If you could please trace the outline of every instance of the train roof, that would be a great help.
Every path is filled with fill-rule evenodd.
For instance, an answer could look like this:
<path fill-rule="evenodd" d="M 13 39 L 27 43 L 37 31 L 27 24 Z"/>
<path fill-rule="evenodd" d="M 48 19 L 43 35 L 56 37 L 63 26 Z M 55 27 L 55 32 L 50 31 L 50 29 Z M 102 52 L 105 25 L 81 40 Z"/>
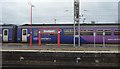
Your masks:
<path fill-rule="evenodd" d="M 0 24 L 0 28 L 17 28 L 17 25 L 11 24 L 2 24 L 1 26 Z"/>
<path fill-rule="evenodd" d="M 80 24 L 81 26 L 94 26 L 94 25 L 101 26 L 104 25 L 104 26 L 117 26 L 117 25 L 120 25 L 120 23 L 107 23 L 106 24 L 104 23 L 104 24 L 99 23 L 99 24 Z M 73 24 L 32 24 L 32 26 L 73 26 Z M 0 24 L 0 26 L 17 26 L 17 25 L 14 24 Z M 23 24 L 23 25 L 20 25 L 20 26 L 31 26 L 30 24 Z M 78 25 L 78 24 L 75 24 Z M 19 26 L 19 25 L 18 26 Z"/>
<path fill-rule="evenodd" d="M 73 24 L 32 24 L 32 26 L 68 26 L 73 26 Z M 116 25 L 120 25 L 120 23 L 112 23 L 108 24 L 80 24 L 82 26 L 86 26 L 87 25 L 87 26 L 100 25 L 105 25 L 103 26 L 108 25 L 106 26 L 110 25 L 108 26 Z M 20 25 L 23 26 L 31 26 L 30 24 L 23 24 L 25 25 Z M 77 23 L 76 25 L 78 25 Z"/>
<path fill-rule="evenodd" d="M 14 24 L 1 24 L 0 26 L 17 26 Z"/>

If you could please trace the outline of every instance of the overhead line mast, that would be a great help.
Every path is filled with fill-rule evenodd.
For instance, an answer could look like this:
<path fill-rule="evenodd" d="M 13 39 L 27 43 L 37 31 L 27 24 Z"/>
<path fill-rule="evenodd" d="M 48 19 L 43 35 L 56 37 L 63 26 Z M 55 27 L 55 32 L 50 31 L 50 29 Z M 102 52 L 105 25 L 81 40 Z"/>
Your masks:
<path fill-rule="evenodd" d="M 80 23 L 79 18 L 80 20 L 79 9 L 79 0 L 74 0 L 74 47 L 76 46 L 76 40 L 75 39 L 78 38 L 78 46 L 80 46 Z M 78 28 L 78 30 L 75 29 Z M 76 26 L 76 24 L 77 24 L 77 25 Z"/>

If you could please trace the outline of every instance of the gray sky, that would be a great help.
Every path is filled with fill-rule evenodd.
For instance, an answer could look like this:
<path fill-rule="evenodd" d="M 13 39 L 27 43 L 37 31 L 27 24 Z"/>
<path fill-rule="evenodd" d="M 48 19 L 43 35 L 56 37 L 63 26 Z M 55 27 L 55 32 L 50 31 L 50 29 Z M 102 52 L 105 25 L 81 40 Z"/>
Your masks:
<path fill-rule="evenodd" d="M 20 24 L 29 23 L 30 21 L 30 7 L 28 3 L 30 1 L 31 1 L 32 4 L 36 6 L 33 9 L 33 23 L 44 24 L 50 23 L 54 23 L 54 18 L 58 19 L 57 20 L 57 23 L 73 23 L 73 12 L 74 6 L 73 4 L 74 0 L 5 0 L 4 0 L 0 2 L 0 19 L 1 19 L 0 21 L 7 24 Z M 80 10 L 82 14 L 84 14 L 85 19 L 86 17 L 86 22 L 94 21 L 101 22 L 117 22 L 118 18 L 118 1 L 120 0 L 81 0 L 81 8 Z M 88 11 L 83 11 L 83 10 L 87 10 Z M 66 11 L 67 10 L 69 11 Z"/>

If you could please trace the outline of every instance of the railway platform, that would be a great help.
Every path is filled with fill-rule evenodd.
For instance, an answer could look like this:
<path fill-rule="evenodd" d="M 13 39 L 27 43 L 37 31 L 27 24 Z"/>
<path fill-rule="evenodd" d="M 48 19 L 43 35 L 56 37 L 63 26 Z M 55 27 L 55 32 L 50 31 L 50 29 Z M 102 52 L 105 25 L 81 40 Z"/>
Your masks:
<path fill-rule="evenodd" d="M 59 47 L 55 44 L 50 44 L 39 46 L 37 44 L 33 44 L 33 46 L 29 46 L 29 44 L 13 44 L 5 43 L 7 44 L 3 44 L 0 46 L 1 48 L 0 52 L 2 52 L 2 63 L 3 67 L 12 67 L 14 68 L 19 67 L 23 68 L 22 67 L 32 68 L 30 67 L 44 67 L 42 68 L 50 67 L 56 69 L 58 67 L 73 68 L 77 67 L 78 68 L 84 67 L 88 67 L 97 68 L 95 67 L 101 68 L 103 67 L 108 68 L 110 67 L 114 68 L 118 68 L 120 64 L 119 61 L 120 54 L 119 53 L 119 45 L 107 44 L 104 48 L 101 44 L 97 44 L 95 48 L 93 44 L 80 45 L 82 46 L 78 47 L 79 46 L 74 47 L 73 45 L 64 44 Z"/>
<path fill-rule="evenodd" d="M 5 43 L 1 44 L 0 48 L 1 46 L 1 50 L 44 50 L 48 51 L 46 50 L 60 51 L 119 51 L 120 44 L 107 44 L 104 46 L 101 45 L 103 44 L 96 44 L 96 46 L 93 45 L 95 44 L 83 44 L 79 47 L 80 46 L 75 46 L 74 48 L 73 44 L 61 44 L 60 48 L 59 46 L 58 48 L 57 44 L 44 44 L 40 46 L 36 45 L 38 44 L 33 44 L 33 46 L 29 46 L 29 44 L 25 43 Z"/>

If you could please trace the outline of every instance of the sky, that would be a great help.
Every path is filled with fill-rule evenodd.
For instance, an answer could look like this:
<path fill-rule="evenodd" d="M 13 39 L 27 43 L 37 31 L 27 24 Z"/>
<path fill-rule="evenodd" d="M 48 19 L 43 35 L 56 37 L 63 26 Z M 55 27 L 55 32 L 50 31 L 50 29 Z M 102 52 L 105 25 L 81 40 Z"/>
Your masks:
<path fill-rule="evenodd" d="M 73 23 L 74 19 L 73 21 L 74 7 L 74 3 L 73 5 L 74 0 L 0 0 L 0 23 L 9 24 L 19 24 L 17 25 L 25 24 L 29 24 L 30 22 L 30 6 L 28 2 L 30 2 L 36 7 L 33 7 L 33 23 L 42 24 L 51 24 L 49 23 L 55 24 L 54 19 L 56 19 L 56 23 L 58 24 L 61 23 L 65 23 L 65 24 L 69 23 Z M 118 4 L 119 0 L 80 0 L 80 14 L 83 14 L 84 16 L 84 17 L 80 19 L 80 20 L 82 24 L 83 18 L 86 18 L 85 22 L 87 23 L 88 22 L 95 21 L 99 23 L 101 22 L 105 22 L 107 23 L 112 22 L 110 23 L 117 22 L 118 20 Z M 85 10 L 87 11 L 84 11 Z"/>

